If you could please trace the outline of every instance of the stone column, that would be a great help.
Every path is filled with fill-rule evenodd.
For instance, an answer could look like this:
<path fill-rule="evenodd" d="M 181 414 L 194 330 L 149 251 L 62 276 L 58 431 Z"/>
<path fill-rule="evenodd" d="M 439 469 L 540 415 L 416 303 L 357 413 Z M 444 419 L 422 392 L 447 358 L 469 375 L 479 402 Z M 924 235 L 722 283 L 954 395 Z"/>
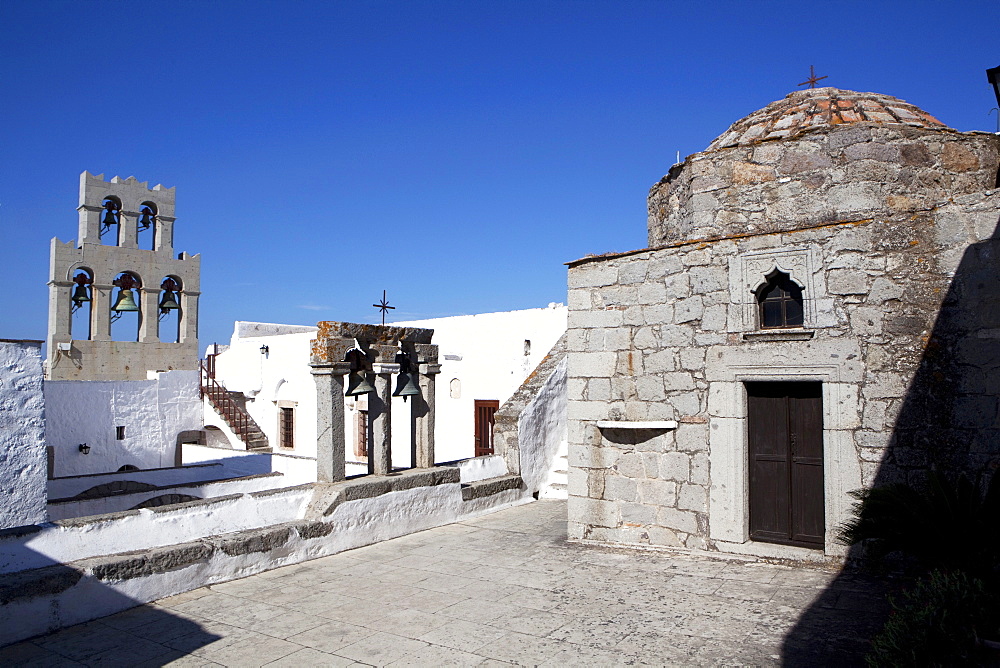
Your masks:
<path fill-rule="evenodd" d="M 179 294 L 181 307 L 180 322 L 179 342 L 197 345 L 198 335 L 198 305 L 200 292 L 194 291 L 182 290 Z"/>
<path fill-rule="evenodd" d="M 343 364 L 324 366 L 313 366 L 311 372 L 316 383 L 317 391 L 316 403 L 317 417 L 317 481 L 322 482 L 335 482 L 345 479 L 345 422 L 344 399 L 344 375 L 350 371 L 349 365 Z"/>
<path fill-rule="evenodd" d="M 91 292 L 92 300 L 91 304 L 92 314 L 92 341 L 111 341 L 111 307 L 114 287 L 110 284 L 98 284 L 95 279 Z"/>
<path fill-rule="evenodd" d="M 154 249 L 158 252 L 173 254 L 173 230 L 175 218 L 169 216 L 157 215 L 156 222 L 154 226 Z"/>
<path fill-rule="evenodd" d="M 392 375 L 394 371 L 398 371 L 399 365 L 395 364 L 381 364 L 377 363 L 372 366 L 375 374 L 375 392 L 369 394 L 369 403 L 368 414 L 371 427 L 371 438 L 368 456 L 370 473 L 377 475 L 388 475 L 391 471 L 391 407 Z"/>
<path fill-rule="evenodd" d="M 123 210 L 119 212 L 119 223 L 118 246 L 124 248 L 130 248 L 134 249 L 138 248 L 137 241 L 137 231 L 139 214 L 136 212 Z"/>
<path fill-rule="evenodd" d="M 140 317 L 139 336 L 138 341 L 143 342 L 159 342 L 159 319 L 158 298 L 161 291 L 156 287 L 143 287 L 136 290 L 139 294 Z"/>
<path fill-rule="evenodd" d="M 435 428 L 435 379 L 441 368 L 439 364 L 420 364 L 419 369 L 418 380 L 421 393 L 420 397 L 416 397 L 411 409 L 414 414 L 416 449 L 413 465 L 416 468 L 432 468 L 435 464 L 434 434 Z"/>

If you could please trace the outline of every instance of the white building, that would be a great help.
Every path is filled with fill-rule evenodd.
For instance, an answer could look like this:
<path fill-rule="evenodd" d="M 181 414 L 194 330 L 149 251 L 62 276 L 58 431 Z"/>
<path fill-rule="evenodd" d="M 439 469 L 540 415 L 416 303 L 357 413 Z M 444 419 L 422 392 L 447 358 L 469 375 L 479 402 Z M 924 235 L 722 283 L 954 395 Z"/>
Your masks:
<path fill-rule="evenodd" d="M 397 325 L 435 329 L 433 342 L 441 348 L 441 371 L 436 384 L 436 460 L 443 463 L 492 452 L 492 413 L 514 393 L 566 330 L 567 308 L 559 303 L 543 308 L 393 323 Z M 310 341 L 315 337 L 316 327 L 244 322 L 237 322 L 229 346 L 214 356 L 215 377 L 247 411 L 275 452 L 314 458 L 316 454 L 316 387 L 309 368 Z M 367 473 L 364 432 L 368 397 L 346 398 L 345 440 L 349 445 L 347 475 Z M 393 412 L 393 466 L 410 467 L 410 451 L 402 445 L 410 442 L 409 411 L 397 410 Z M 209 442 L 247 450 L 247 446 L 214 408 L 206 404 L 205 423 L 210 432 Z"/>

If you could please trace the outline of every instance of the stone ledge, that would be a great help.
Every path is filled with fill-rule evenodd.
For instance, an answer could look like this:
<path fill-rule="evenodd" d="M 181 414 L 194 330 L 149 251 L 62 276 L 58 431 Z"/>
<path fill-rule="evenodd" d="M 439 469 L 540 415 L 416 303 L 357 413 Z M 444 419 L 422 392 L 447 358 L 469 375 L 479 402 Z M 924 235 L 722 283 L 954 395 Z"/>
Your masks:
<path fill-rule="evenodd" d="M 601 420 L 596 422 L 597 427 L 603 429 L 662 430 L 672 430 L 678 428 L 678 422 L 674 420 L 648 421 L 621 421 Z"/>
<path fill-rule="evenodd" d="M 245 495 L 241 494 L 227 495 L 167 505 L 144 509 L 160 514 L 180 510 L 184 510 L 201 505 L 201 507 L 238 499 Z"/>
<path fill-rule="evenodd" d="M 83 577 L 83 571 L 69 566 L 60 564 L 31 570 L 4 574 L 0 580 L 0 606 L 22 599 L 58 594 L 74 586 Z"/>
<path fill-rule="evenodd" d="M 465 484 L 462 487 L 462 497 L 463 501 L 468 501 L 493 495 L 506 490 L 515 489 L 521 489 L 523 486 L 523 481 L 520 475 L 508 475 Z"/>
<path fill-rule="evenodd" d="M 366 476 L 351 480 L 334 483 L 316 483 L 314 489 L 319 493 L 331 497 L 321 516 L 328 516 L 340 505 L 345 502 L 377 497 L 390 492 L 460 482 L 460 470 L 456 467 L 445 466 L 426 469 L 411 469 L 388 476 Z"/>
<path fill-rule="evenodd" d="M 758 341 L 792 341 L 809 340 L 814 337 L 816 331 L 810 330 L 774 330 L 770 331 L 746 332 L 742 334 L 742 339 L 749 342 Z"/>
<path fill-rule="evenodd" d="M 221 551 L 229 556 L 266 552 L 285 544 L 291 536 L 292 528 L 286 524 L 256 529 L 252 529 L 214 536 L 203 539 L 206 544 Z"/>
<path fill-rule="evenodd" d="M 97 579 L 103 581 L 121 581 L 180 569 L 193 564 L 208 561 L 213 550 L 211 545 L 201 542 L 192 542 L 172 545 L 144 550 L 90 558 L 72 562 L 72 566 L 90 574 Z"/>
<path fill-rule="evenodd" d="M 15 540 L 40 532 L 43 528 L 38 525 L 22 525 L 24 526 L 13 527 L 4 529 L 0 529 L 0 541 L 9 540 Z"/>

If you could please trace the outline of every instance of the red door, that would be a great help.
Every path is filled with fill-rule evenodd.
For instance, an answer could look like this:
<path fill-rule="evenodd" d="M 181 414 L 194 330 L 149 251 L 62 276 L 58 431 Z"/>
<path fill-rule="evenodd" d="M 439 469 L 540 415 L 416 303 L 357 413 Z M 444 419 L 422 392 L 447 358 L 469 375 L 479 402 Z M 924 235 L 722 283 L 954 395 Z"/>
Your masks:
<path fill-rule="evenodd" d="M 490 455 L 494 453 L 493 442 L 494 413 L 499 409 L 499 400 L 475 400 L 475 443 L 474 456 Z"/>

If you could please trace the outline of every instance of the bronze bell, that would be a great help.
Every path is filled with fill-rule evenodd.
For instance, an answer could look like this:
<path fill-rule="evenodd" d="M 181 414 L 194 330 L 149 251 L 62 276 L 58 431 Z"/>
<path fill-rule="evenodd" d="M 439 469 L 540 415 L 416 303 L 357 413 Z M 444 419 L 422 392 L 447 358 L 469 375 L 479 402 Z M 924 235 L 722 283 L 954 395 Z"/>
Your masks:
<path fill-rule="evenodd" d="M 375 389 L 369 382 L 364 371 L 353 371 L 349 373 L 348 386 L 345 392 L 345 396 L 357 396 L 371 392 Z"/>
<path fill-rule="evenodd" d="M 405 402 L 408 396 L 420 395 L 420 393 L 416 374 L 411 374 L 404 372 L 399 372 L 397 387 L 391 396 L 402 396 Z"/>
<path fill-rule="evenodd" d="M 176 310 L 180 308 L 174 292 L 166 290 L 159 304 L 160 310 L 164 312 L 171 310 Z"/>
<path fill-rule="evenodd" d="M 117 300 L 112 307 L 112 310 L 118 312 L 136 312 L 140 310 L 135 301 L 134 295 L 131 289 L 120 288 Z"/>
<path fill-rule="evenodd" d="M 82 303 L 92 301 L 86 286 L 81 284 L 78 284 L 73 293 L 72 298 L 72 302 L 78 307 L 82 305 Z"/>
<path fill-rule="evenodd" d="M 154 219 L 154 215 L 151 209 L 147 206 L 143 206 L 140 211 L 139 226 L 139 230 L 145 230 L 151 227 Z"/>

